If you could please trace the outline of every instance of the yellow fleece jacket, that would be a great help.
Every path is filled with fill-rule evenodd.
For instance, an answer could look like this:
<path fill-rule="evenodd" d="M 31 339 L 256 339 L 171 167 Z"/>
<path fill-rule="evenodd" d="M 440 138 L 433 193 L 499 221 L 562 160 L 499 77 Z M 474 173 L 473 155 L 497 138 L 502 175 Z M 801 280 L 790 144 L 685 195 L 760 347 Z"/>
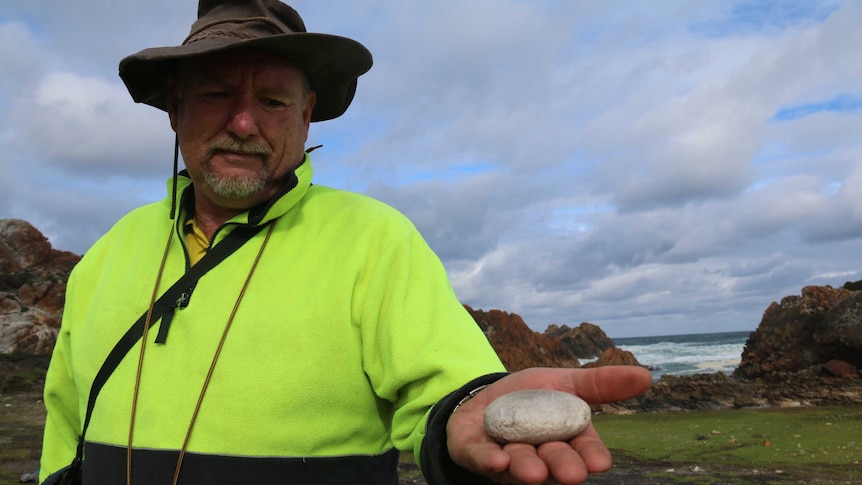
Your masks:
<path fill-rule="evenodd" d="M 446 395 L 477 376 L 504 370 L 481 331 L 454 295 L 443 266 L 411 223 L 394 209 L 368 197 L 311 184 L 312 169 L 309 158 L 296 171 L 296 186 L 266 206 L 238 215 L 217 231 L 211 244 L 216 244 L 238 224 L 276 224 L 241 303 L 218 361 L 188 445 L 190 453 L 258 457 L 311 457 L 379 454 L 394 448 L 419 453 L 429 409 Z M 46 381 L 45 403 L 48 410 L 40 480 L 72 460 L 93 378 L 115 343 L 147 308 L 169 231 L 176 231 L 159 288 L 164 291 L 189 268 L 181 219 L 169 220 L 170 198 L 138 209 L 124 217 L 86 253 L 70 277 L 63 321 Z M 215 350 L 245 278 L 266 234 L 265 229 L 200 279 L 186 308 L 176 311 L 165 344 L 153 343 L 159 324 L 151 328 L 144 357 L 133 444 L 134 449 L 179 450 Z M 86 438 L 87 442 L 125 447 L 129 437 L 130 409 L 140 347 L 140 340 L 115 370 L 100 393 Z M 192 190 L 189 179 L 180 176 L 180 194 Z M 85 466 L 100 466 L 85 459 Z"/>

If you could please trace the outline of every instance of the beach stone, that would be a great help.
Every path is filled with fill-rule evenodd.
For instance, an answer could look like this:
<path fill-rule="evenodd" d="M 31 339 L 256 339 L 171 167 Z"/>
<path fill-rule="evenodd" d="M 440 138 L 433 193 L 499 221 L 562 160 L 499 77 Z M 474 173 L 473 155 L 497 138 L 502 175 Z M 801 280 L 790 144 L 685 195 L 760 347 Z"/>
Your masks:
<path fill-rule="evenodd" d="M 491 437 L 502 444 L 515 442 L 536 445 L 552 441 L 568 441 L 585 430 L 591 421 L 591 410 L 589 405 L 578 397 L 565 392 L 552 390 L 527 390 L 506 394 L 493 401 L 486 409 L 484 415 L 485 432 Z"/>

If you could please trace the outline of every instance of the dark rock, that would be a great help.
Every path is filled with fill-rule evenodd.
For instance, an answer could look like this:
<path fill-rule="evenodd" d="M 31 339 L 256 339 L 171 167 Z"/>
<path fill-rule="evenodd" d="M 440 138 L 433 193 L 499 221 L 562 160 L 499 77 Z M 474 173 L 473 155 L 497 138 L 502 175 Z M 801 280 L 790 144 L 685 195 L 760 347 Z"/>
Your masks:
<path fill-rule="evenodd" d="M 808 372 L 776 374 L 772 379 L 740 379 L 720 373 L 712 374 L 698 374 L 685 376 L 663 375 L 643 396 L 622 402 L 593 406 L 594 410 L 611 414 L 638 412 L 658 412 L 688 410 L 707 410 L 739 408 L 857 405 L 862 404 L 862 379 L 839 379 L 832 377 L 820 377 Z"/>
<path fill-rule="evenodd" d="M 27 222 L 13 219 L 0 219 L 0 353 L 24 352 L 34 354 L 46 354 L 52 351 L 61 321 L 67 278 L 80 257 L 69 252 L 54 250 L 44 235 Z"/>
<path fill-rule="evenodd" d="M 780 303 L 772 303 L 767 309 L 757 330 L 751 334 L 745 345 L 740 364 L 734 373 L 737 377 L 752 378 L 767 377 L 774 374 L 786 372 L 796 372 L 812 368 L 830 359 L 820 354 L 815 334 L 827 335 L 829 323 L 825 323 L 826 315 L 840 302 L 855 292 L 841 288 L 837 289 L 827 286 L 809 286 L 802 289 L 801 296 L 788 296 L 782 299 Z M 856 352 L 862 352 L 862 348 L 857 348 Z"/>
<path fill-rule="evenodd" d="M 44 381 L 51 355 L 38 355 L 19 353 L 0 354 L 0 394 L 23 392 L 32 392 L 41 393 L 44 385 Z"/>
<path fill-rule="evenodd" d="M 597 360 L 583 365 L 582 368 L 589 368 L 607 366 L 642 366 L 631 352 L 617 348 L 610 348 L 605 350 L 604 350 Z"/>
<path fill-rule="evenodd" d="M 577 341 L 587 344 L 581 348 L 581 355 L 597 355 L 596 350 L 601 354 L 597 360 L 582 366 L 588 368 L 615 365 L 641 365 L 632 353 L 615 347 L 612 342 L 598 326 L 586 322 L 573 329 L 566 326 L 551 325 L 543 334 L 532 331 L 519 315 L 497 310 L 475 310 L 466 304 L 465 307 L 483 331 L 508 371 L 516 371 L 531 367 L 566 367 L 573 368 L 582 367 L 573 349 L 572 342 Z"/>
<path fill-rule="evenodd" d="M 582 322 L 577 328 L 570 328 L 565 325 L 560 326 L 552 325 L 545 330 L 544 334 L 549 337 L 559 339 L 564 348 L 568 350 L 573 358 L 584 359 L 596 358 L 604 351 L 614 347 L 614 343 L 602 330 L 599 326 L 586 322 Z"/>
<path fill-rule="evenodd" d="M 841 360 L 834 359 L 827 362 L 822 365 L 822 370 L 832 376 L 844 378 L 860 378 L 860 371 L 856 366 Z"/>
<path fill-rule="evenodd" d="M 852 291 L 858 291 L 862 290 L 862 280 L 858 280 L 860 281 L 852 282 L 845 282 L 845 284 L 841 287 Z"/>
<path fill-rule="evenodd" d="M 728 376 L 722 373 L 714 374 L 698 374 L 690 376 L 663 375 L 659 381 L 655 383 L 642 400 L 645 407 L 652 408 L 663 406 L 673 409 L 713 409 L 738 407 L 735 401 L 736 396 L 748 396 L 752 394 L 749 383 L 731 380 Z"/>
<path fill-rule="evenodd" d="M 822 360 L 837 359 L 846 361 L 857 367 L 862 367 L 862 292 L 854 291 L 831 308 L 819 324 L 815 325 L 813 336 L 817 351 Z"/>
<path fill-rule="evenodd" d="M 465 307 L 482 330 L 497 353 L 507 370 L 512 372 L 531 367 L 580 367 L 579 361 L 571 356 L 568 350 L 564 349 L 560 341 L 535 332 L 530 329 L 519 315 L 509 313 L 499 310 L 491 310 L 486 312 L 482 310 L 475 310 L 465 304 Z"/>
<path fill-rule="evenodd" d="M 13 219 L 1 219 L 0 224 L 0 274 L 7 275 L 13 275 L 23 270 L 37 266 L 50 257 L 52 250 L 51 245 L 41 232 L 25 221 Z"/>

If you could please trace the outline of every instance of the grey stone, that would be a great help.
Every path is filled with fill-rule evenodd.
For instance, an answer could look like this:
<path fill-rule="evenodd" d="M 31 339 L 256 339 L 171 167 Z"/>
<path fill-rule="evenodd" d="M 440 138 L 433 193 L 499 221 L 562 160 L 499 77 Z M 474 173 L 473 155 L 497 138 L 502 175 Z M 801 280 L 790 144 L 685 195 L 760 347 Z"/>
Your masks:
<path fill-rule="evenodd" d="M 591 421 L 591 411 L 589 405 L 577 396 L 562 391 L 546 390 L 527 390 L 506 394 L 493 401 L 486 409 L 484 415 L 484 422 L 486 433 L 500 443 L 526 443 L 536 445 L 551 441 L 568 441 L 584 431 Z"/>

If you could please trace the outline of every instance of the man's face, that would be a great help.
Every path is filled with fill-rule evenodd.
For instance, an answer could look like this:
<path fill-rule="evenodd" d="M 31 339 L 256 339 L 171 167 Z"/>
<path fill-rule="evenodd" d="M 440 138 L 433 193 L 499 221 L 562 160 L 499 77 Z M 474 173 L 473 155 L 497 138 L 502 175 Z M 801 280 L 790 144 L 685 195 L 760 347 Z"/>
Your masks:
<path fill-rule="evenodd" d="M 180 80 L 170 90 L 168 110 L 172 127 L 177 134 L 186 167 L 196 188 L 196 195 L 202 195 L 216 206 L 233 209 L 245 209 L 267 200 L 279 190 L 286 174 L 302 162 L 315 95 L 308 92 L 304 75 L 296 66 L 280 57 L 254 50 L 234 50 L 185 61 L 181 68 Z"/>

